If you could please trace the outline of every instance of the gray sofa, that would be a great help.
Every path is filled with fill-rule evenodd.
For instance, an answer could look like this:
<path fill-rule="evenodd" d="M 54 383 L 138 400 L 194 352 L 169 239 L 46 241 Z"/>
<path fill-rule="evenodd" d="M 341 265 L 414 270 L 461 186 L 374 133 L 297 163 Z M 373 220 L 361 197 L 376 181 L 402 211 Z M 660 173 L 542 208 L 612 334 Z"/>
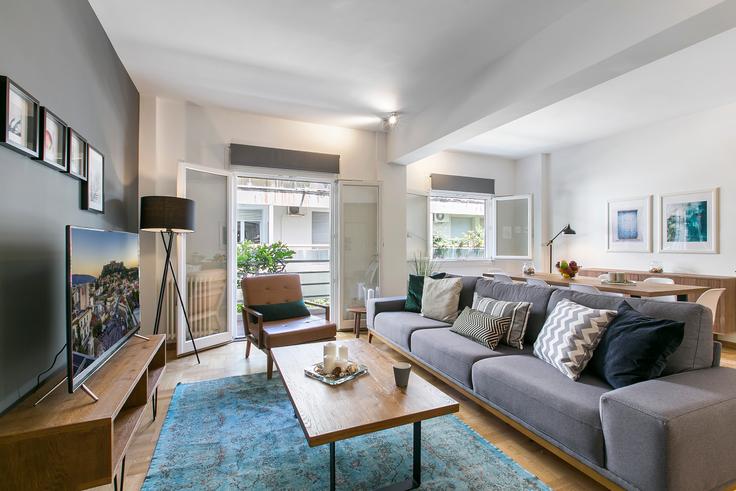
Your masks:
<path fill-rule="evenodd" d="M 685 334 L 682 344 L 669 358 L 662 377 L 615 390 L 588 372 L 576 383 L 533 355 L 531 349 L 547 315 L 561 299 L 566 298 L 586 306 L 615 309 L 621 298 L 544 287 L 502 283 L 474 277 L 464 277 L 459 309 L 472 304 L 473 293 L 502 300 L 532 302 L 524 351 L 502 346 L 492 350 L 450 331 L 450 325 L 404 311 L 404 297 L 376 298 L 367 305 L 367 322 L 370 331 L 397 350 L 427 366 L 465 391 L 615 484 L 627 489 L 656 490 L 692 490 L 719 489 L 736 480 L 736 370 L 720 367 L 720 345 L 713 342 L 711 312 L 701 305 L 684 302 L 664 302 L 641 299 L 626 299 L 634 308 L 649 316 L 685 322 Z"/>

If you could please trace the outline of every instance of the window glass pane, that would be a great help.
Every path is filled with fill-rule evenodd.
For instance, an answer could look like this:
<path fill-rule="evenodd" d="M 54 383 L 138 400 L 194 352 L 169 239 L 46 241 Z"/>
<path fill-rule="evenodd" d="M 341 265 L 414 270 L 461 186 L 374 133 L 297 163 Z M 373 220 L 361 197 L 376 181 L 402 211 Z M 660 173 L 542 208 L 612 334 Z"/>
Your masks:
<path fill-rule="evenodd" d="M 529 209 L 530 203 L 527 196 L 517 198 L 498 200 L 496 202 L 496 255 L 510 257 L 526 257 L 530 256 L 529 245 L 530 223 L 529 225 Z"/>
<path fill-rule="evenodd" d="M 329 212 L 324 212 L 312 211 L 312 221 L 311 225 L 312 229 L 312 244 L 330 244 L 330 225 Z"/>
<path fill-rule="evenodd" d="M 408 193 L 407 198 L 407 259 L 412 260 L 416 258 L 423 258 L 428 256 L 427 246 L 428 242 L 428 201 L 427 196 Z"/>
<path fill-rule="evenodd" d="M 485 258 L 485 220 L 486 200 L 443 196 L 432 196 L 430 202 L 432 225 L 432 254 L 434 258 L 443 259 L 470 258 Z"/>

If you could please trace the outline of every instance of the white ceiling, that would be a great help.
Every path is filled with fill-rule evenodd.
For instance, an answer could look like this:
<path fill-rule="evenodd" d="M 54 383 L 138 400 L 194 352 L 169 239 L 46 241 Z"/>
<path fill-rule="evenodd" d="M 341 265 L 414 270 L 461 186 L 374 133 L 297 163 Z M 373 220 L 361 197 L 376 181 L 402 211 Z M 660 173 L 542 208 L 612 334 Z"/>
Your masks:
<path fill-rule="evenodd" d="M 561 148 L 594 140 L 660 121 L 731 103 L 736 102 L 736 30 L 730 30 L 656 61 L 471 139 L 451 149 L 462 151 L 498 155 L 516 159 L 533 154 L 549 152 Z"/>
<path fill-rule="evenodd" d="M 392 111 L 411 113 L 423 109 L 436 97 L 474 74 L 583 2 L 579 0 L 369 0 L 206 0 L 89 0 L 140 93 L 166 96 L 287 118 L 377 130 L 381 116 Z"/>

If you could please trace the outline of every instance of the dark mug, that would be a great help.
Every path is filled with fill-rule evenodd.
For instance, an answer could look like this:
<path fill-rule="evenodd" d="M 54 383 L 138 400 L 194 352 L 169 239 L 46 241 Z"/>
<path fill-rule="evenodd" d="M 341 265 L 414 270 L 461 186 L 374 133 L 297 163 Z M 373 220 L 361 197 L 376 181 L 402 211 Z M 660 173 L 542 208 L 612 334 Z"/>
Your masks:
<path fill-rule="evenodd" d="M 396 385 L 401 388 L 407 387 L 409 379 L 412 366 L 408 363 L 402 362 L 398 362 L 393 364 L 393 368 L 395 380 Z"/>

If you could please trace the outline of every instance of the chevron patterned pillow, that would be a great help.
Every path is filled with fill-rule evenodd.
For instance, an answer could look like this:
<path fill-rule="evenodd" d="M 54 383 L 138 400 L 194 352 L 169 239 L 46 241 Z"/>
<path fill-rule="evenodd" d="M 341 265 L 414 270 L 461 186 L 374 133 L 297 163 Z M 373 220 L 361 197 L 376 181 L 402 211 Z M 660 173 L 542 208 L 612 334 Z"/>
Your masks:
<path fill-rule="evenodd" d="M 555 307 L 547 318 L 535 343 L 533 352 L 535 356 L 548 363 L 573 380 L 578 380 L 582 372 L 590 360 L 607 327 L 616 315 L 616 311 L 589 308 L 566 299 L 562 299 Z"/>
<path fill-rule="evenodd" d="M 501 340 L 502 343 L 517 349 L 523 349 L 523 343 L 528 321 L 531 311 L 532 304 L 528 302 L 515 302 L 498 300 L 491 298 L 483 297 L 474 292 L 473 308 L 483 313 L 498 317 L 509 317 L 511 320 L 511 324 L 506 334 Z"/>
<path fill-rule="evenodd" d="M 471 339 L 491 349 L 495 349 L 499 342 L 507 332 L 511 324 L 511 318 L 491 315 L 465 307 L 454 323 L 450 330 L 463 336 Z"/>

